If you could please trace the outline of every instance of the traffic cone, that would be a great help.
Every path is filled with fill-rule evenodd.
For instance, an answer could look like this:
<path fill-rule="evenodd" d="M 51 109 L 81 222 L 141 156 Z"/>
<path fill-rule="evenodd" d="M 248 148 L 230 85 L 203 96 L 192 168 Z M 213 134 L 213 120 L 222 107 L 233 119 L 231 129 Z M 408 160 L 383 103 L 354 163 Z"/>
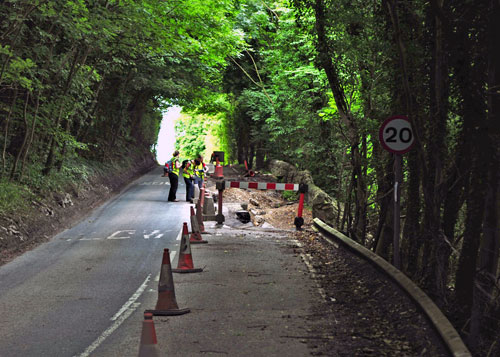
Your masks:
<path fill-rule="evenodd" d="M 191 223 L 191 234 L 189 240 L 191 244 L 194 244 L 209 243 L 205 240 L 203 240 L 200 231 L 197 219 L 194 210 L 193 206 L 190 207 L 191 211 L 190 221 Z"/>
<path fill-rule="evenodd" d="M 156 306 L 154 310 L 146 310 L 146 312 L 150 312 L 155 316 L 168 316 L 181 315 L 190 312 L 189 308 L 179 309 L 176 301 L 174 285 L 170 261 L 169 251 L 168 249 L 164 249 L 162 264 L 160 275 L 160 279 L 158 287 L 158 298 Z"/>
<path fill-rule="evenodd" d="M 149 312 L 145 312 L 140 343 L 139 353 L 138 357 L 159 357 L 160 355 L 159 351 L 157 347 L 157 340 L 153 318 L 153 314 Z"/>
<path fill-rule="evenodd" d="M 223 178 L 223 167 L 221 166 L 219 161 L 217 157 L 216 162 L 216 164 L 214 174 L 213 176 L 216 178 Z"/>
<path fill-rule="evenodd" d="M 172 269 L 172 272 L 177 273 L 192 273 L 201 272 L 204 270 L 201 268 L 194 268 L 190 245 L 190 242 L 188 230 L 187 223 L 183 223 L 183 230 L 178 260 L 178 265 L 176 269 Z"/>
<path fill-rule="evenodd" d="M 203 214 L 208 216 L 212 216 L 215 215 L 215 210 L 213 197 L 210 196 L 210 193 L 206 193 L 204 198 L 203 209 Z"/>
<path fill-rule="evenodd" d="M 206 233 L 203 221 L 203 212 L 202 214 L 204 199 L 204 188 L 202 188 L 200 192 L 200 197 L 196 205 L 196 214 L 199 230 L 201 234 Z"/>

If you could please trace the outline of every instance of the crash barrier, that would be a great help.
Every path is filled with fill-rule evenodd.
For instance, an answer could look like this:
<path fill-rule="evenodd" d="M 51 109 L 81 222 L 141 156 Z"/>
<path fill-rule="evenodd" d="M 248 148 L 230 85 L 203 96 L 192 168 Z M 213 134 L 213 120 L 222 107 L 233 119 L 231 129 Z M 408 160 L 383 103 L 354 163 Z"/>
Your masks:
<path fill-rule="evenodd" d="M 458 333 L 445 316 L 432 300 L 412 281 L 403 273 L 384 259 L 325 223 L 318 218 L 314 218 L 314 225 L 324 234 L 334 239 L 355 253 L 368 261 L 388 276 L 405 291 L 416 304 L 422 309 L 437 331 L 446 345 L 452 356 L 457 357 L 470 357 L 472 356 Z"/>
<path fill-rule="evenodd" d="M 299 192 L 299 204 L 297 216 L 294 221 L 297 230 L 300 230 L 304 223 L 304 220 L 302 216 L 304 201 L 304 197 L 308 190 L 308 184 L 283 183 L 261 182 L 231 181 L 218 180 L 220 181 L 216 181 L 216 188 L 219 192 L 218 199 L 218 211 L 216 217 L 217 224 L 222 224 L 225 219 L 224 215 L 222 214 L 223 202 L 223 191 L 227 188 L 252 189 L 265 190 L 288 191 L 294 191 Z"/>

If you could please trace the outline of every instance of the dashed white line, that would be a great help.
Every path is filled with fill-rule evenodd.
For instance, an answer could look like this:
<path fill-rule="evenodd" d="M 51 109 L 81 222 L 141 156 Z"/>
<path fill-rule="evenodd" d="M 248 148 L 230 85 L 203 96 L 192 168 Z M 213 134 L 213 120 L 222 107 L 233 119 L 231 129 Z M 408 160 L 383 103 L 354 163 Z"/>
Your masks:
<path fill-rule="evenodd" d="M 141 285 L 133 295 L 111 319 L 114 323 L 99 336 L 82 354 L 78 355 L 78 357 L 87 357 L 99 347 L 105 340 L 108 337 L 135 311 L 140 304 L 136 301 L 144 291 L 149 280 L 150 280 L 151 274 L 149 274 Z"/>
<path fill-rule="evenodd" d="M 126 310 L 137 300 L 144 291 L 148 282 L 149 282 L 151 275 L 152 274 L 149 274 L 143 283 L 122 307 L 111 319 L 111 321 L 114 321 Z"/>

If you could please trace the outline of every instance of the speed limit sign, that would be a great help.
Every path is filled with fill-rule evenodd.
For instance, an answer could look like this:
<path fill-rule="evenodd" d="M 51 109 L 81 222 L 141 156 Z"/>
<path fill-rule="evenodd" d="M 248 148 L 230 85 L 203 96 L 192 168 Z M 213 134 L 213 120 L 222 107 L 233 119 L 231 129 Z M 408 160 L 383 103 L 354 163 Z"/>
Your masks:
<path fill-rule="evenodd" d="M 395 116 L 389 118 L 384 121 L 379 130 L 379 138 L 382 145 L 387 151 L 397 154 L 403 154 L 409 151 L 412 147 L 414 143 L 414 137 L 410 122 L 406 116 Z"/>

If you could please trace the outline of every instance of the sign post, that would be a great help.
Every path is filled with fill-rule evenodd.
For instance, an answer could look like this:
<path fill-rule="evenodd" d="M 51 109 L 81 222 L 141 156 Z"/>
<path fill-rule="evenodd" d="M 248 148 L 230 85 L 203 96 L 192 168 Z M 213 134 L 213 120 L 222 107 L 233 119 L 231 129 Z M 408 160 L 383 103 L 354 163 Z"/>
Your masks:
<path fill-rule="evenodd" d="M 414 143 L 414 137 L 410 122 L 406 116 L 396 116 L 388 118 L 384 121 L 379 130 L 379 139 L 384 149 L 394 154 L 394 224 L 393 247 L 393 265 L 399 269 L 401 268 L 400 249 L 399 245 L 400 237 L 400 205 L 401 185 L 403 180 L 402 165 L 402 155 L 410 150 Z"/>

